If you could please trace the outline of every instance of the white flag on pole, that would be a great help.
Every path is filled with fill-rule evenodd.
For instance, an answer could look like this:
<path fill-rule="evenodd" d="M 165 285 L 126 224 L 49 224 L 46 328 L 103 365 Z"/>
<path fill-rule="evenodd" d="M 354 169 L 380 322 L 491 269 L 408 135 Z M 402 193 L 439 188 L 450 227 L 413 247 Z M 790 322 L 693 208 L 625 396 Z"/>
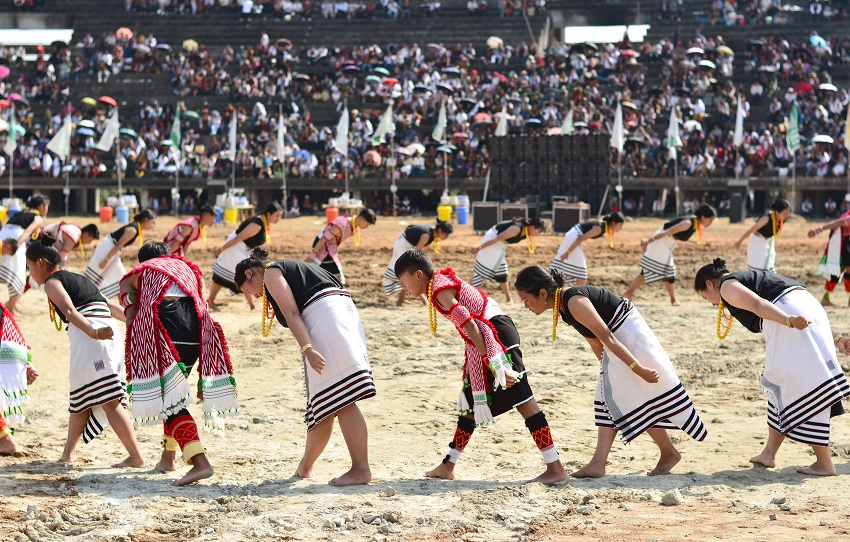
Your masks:
<path fill-rule="evenodd" d="M 11 157 L 14 153 L 17 147 L 16 139 L 18 134 L 17 125 L 15 117 L 14 108 L 11 108 L 10 117 L 7 130 L 7 138 L 3 149 L 5 153 Z"/>
<path fill-rule="evenodd" d="M 346 160 L 348 153 L 349 121 L 349 112 L 346 105 L 343 110 L 337 126 L 337 131 L 334 143 L 336 149 Z"/>
<path fill-rule="evenodd" d="M 743 126 L 744 118 L 746 115 L 743 98 L 739 96 L 736 117 L 735 129 L 734 134 L 733 143 L 735 147 L 740 147 L 743 142 Z"/>
<path fill-rule="evenodd" d="M 119 121 L 118 110 L 116 108 L 108 120 L 106 127 L 99 141 L 94 147 L 102 151 L 107 152 L 111 150 L 115 140 L 118 136 L 120 126 Z"/>
<path fill-rule="evenodd" d="M 560 128 L 561 135 L 571 135 L 575 130 L 574 126 L 573 109 L 571 108 L 567 113 L 563 122 Z"/>
<path fill-rule="evenodd" d="M 675 160 L 677 156 L 677 147 L 682 145 L 679 128 L 679 120 L 675 107 L 671 107 L 670 120 L 667 132 L 668 160 Z"/>
<path fill-rule="evenodd" d="M 393 120 L 393 111 L 392 104 L 390 104 L 382 117 L 376 130 L 372 137 L 372 145 L 380 145 L 383 141 L 386 135 L 395 133 L 395 124 Z"/>
<path fill-rule="evenodd" d="M 444 142 L 447 123 L 447 116 L 445 100 L 443 100 L 439 111 L 438 118 L 437 122 L 432 132 L 432 138 L 436 141 L 440 142 Z"/>
<path fill-rule="evenodd" d="M 622 109 L 620 102 L 618 101 L 615 117 L 610 140 L 610 146 L 617 149 L 621 153 L 623 152 L 625 139 Z"/>
<path fill-rule="evenodd" d="M 499 115 L 499 120 L 495 132 L 495 137 L 505 137 L 508 133 L 508 114 L 504 109 Z"/>
<path fill-rule="evenodd" d="M 236 112 L 234 111 L 231 118 L 229 126 L 229 135 L 228 140 L 229 144 L 229 148 L 226 153 L 226 155 L 230 161 L 235 160 L 237 153 L 236 147 L 237 143 L 237 131 Z"/>
<path fill-rule="evenodd" d="M 71 125 L 71 119 L 69 114 L 65 119 L 61 127 L 47 145 L 47 149 L 53 152 L 58 156 L 62 158 L 68 157 L 70 153 Z"/>
<path fill-rule="evenodd" d="M 277 158 L 281 163 L 285 163 L 285 126 L 284 117 L 282 113 L 279 116 L 277 131 L 277 139 L 275 147 L 275 153 Z"/>

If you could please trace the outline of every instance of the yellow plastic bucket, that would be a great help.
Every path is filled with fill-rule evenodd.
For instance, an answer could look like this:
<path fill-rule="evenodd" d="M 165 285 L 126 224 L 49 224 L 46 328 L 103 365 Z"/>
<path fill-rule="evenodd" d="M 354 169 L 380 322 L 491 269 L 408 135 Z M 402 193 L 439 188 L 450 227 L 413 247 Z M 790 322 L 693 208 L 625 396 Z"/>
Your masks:
<path fill-rule="evenodd" d="M 4 223 L 6 222 L 7 214 L 7 210 L 4 206 L 0 206 L 0 222 Z"/>
<path fill-rule="evenodd" d="M 236 225 L 238 222 L 238 208 L 225 208 L 223 215 L 224 222 L 229 224 Z"/>
<path fill-rule="evenodd" d="M 447 222 L 451 221 L 452 214 L 453 208 L 450 206 L 446 206 L 442 205 L 437 207 L 437 211 L 439 220 Z"/>

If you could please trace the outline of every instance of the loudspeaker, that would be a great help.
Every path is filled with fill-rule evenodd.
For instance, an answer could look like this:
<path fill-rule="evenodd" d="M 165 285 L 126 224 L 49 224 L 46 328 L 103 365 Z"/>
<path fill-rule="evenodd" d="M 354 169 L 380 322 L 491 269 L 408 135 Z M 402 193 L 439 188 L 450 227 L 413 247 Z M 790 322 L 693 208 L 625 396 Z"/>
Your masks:
<path fill-rule="evenodd" d="M 585 222 L 589 219 L 590 213 L 590 206 L 585 203 L 553 203 L 552 208 L 552 228 L 555 233 L 561 234 L 565 233 L 578 223 Z"/>
<path fill-rule="evenodd" d="M 500 206 L 498 202 L 472 202 L 472 228 L 475 233 L 483 233 L 501 221 Z"/>
<path fill-rule="evenodd" d="M 502 203 L 500 206 L 500 212 L 503 220 L 509 220 L 525 218 L 531 218 L 530 211 L 531 205 L 523 203 Z"/>

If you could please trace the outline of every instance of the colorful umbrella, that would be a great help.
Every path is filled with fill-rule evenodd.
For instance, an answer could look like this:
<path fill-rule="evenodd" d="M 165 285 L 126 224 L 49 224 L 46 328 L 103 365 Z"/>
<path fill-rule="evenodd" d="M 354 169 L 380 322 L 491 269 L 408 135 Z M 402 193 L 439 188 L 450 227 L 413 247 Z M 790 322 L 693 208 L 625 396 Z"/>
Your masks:
<path fill-rule="evenodd" d="M 373 73 L 381 75 L 386 77 L 390 75 L 390 71 L 385 68 L 381 67 L 377 67 L 373 69 Z"/>
<path fill-rule="evenodd" d="M 86 128 L 94 129 L 95 128 L 95 124 L 92 120 L 87 119 L 80 121 L 78 124 L 78 126 Z"/>
<path fill-rule="evenodd" d="M 138 136 L 137 132 L 131 129 L 127 128 L 122 128 L 119 130 L 119 134 L 128 137 L 133 138 L 137 138 Z"/>
<path fill-rule="evenodd" d="M 0 66 L 0 80 L 5 79 L 10 73 L 10 68 L 6 66 Z"/>
<path fill-rule="evenodd" d="M 370 75 L 365 78 L 366 83 L 371 83 L 378 84 L 381 82 L 381 78 L 375 75 Z"/>
<path fill-rule="evenodd" d="M 97 101 L 94 98 L 90 97 L 84 97 L 81 101 L 82 104 L 94 107 L 95 106 L 97 105 Z"/>
<path fill-rule="evenodd" d="M 395 78 L 385 78 L 382 82 L 383 85 L 388 86 L 393 86 L 397 84 L 398 84 L 399 80 Z"/>
<path fill-rule="evenodd" d="M 496 49 L 500 48 L 504 45 L 504 41 L 500 38 L 496 36 L 490 36 L 486 41 L 487 46 L 492 49 Z"/>
<path fill-rule="evenodd" d="M 834 139 L 831 137 L 827 135 L 823 135 L 819 134 L 820 135 L 815 135 L 812 139 L 812 143 L 817 143 L 834 144 Z"/>
<path fill-rule="evenodd" d="M 22 96 L 18 93 L 11 93 L 8 97 L 9 100 L 12 101 L 17 101 L 22 99 Z"/>
<path fill-rule="evenodd" d="M 114 107 L 117 107 L 117 103 L 115 99 L 111 97 L 107 96 L 102 96 L 98 98 L 98 101 L 108 104 Z"/>
<path fill-rule="evenodd" d="M 182 117 L 186 119 L 197 120 L 199 120 L 200 116 L 199 113 L 193 110 L 188 110 L 182 113 Z"/>
<path fill-rule="evenodd" d="M 124 39 L 129 40 L 133 38 L 134 33 L 130 29 L 125 27 L 120 27 L 115 33 L 116 37 L 120 39 Z"/>
<path fill-rule="evenodd" d="M 186 39 L 182 44 L 183 49 L 188 52 L 193 52 L 197 50 L 199 46 L 198 42 L 192 39 Z"/>
<path fill-rule="evenodd" d="M 359 67 L 355 65 L 348 65 L 343 68 L 343 73 L 347 73 L 352 74 L 358 73 L 361 71 Z"/>
<path fill-rule="evenodd" d="M 74 133 L 74 135 L 79 136 L 94 136 L 95 132 L 90 128 L 84 127 L 82 127 L 77 129 Z"/>
<path fill-rule="evenodd" d="M 716 52 L 721 55 L 731 56 L 735 56 L 733 51 L 730 47 L 723 45 L 720 46 L 716 48 Z"/>

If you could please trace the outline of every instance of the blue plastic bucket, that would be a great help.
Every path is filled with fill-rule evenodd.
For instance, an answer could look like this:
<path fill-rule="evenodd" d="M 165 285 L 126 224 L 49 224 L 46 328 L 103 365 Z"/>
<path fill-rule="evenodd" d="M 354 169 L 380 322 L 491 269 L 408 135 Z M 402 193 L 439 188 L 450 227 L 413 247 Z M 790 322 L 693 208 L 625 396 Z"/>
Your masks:
<path fill-rule="evenodd" d="M 215 221 L 216 224 L 220 224 L 223 218 L 223 215 L 224 209 L 220 207 L 215 207 L 216 214 Z"/>
<path fill-rule="evenodd" d="M 22 209 L 18 207 L 9 207 L 8 211 L 7 212 L 7 220 L 22 212 Z"/>
<path fill-rule="evenodd" d="M 469 213 L 469 207 L 465 206 L 459 206 L 455 208 L 456 213 L 457 221 L 459 225 L 465 225 L 468 223 Z"/>
<path fill-rule="evenodd" d="M 118 223 L 126 224 L 130 221 L 129 212 L 129 207 L 122 205 L 115 207 L 115 213 L 116 219 Z"/>

